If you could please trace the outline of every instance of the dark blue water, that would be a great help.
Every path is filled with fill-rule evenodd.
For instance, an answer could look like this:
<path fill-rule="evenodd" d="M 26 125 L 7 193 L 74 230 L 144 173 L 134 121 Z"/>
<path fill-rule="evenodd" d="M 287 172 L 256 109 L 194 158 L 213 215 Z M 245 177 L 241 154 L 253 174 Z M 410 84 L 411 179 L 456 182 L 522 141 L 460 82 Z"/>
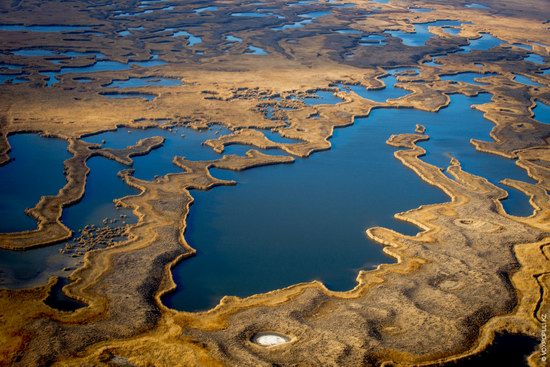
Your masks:
<path fill-rule="evenodd" d="M 349 85 L 339 84 L 337 85 L 339 89 L 345 92 L 350 90 L 354 92 L 358 95 L 363 98 L 372 100 L 378 102 L 385 102 L 389 99 L 393 99 L 401 97 L 411 93 L 410 91 L 403 89 L 395 87 L 397 80 L 396 76 L 392 74 L 387 76 L 380 79 L 385 83 L 385 87 L 381 89 L 368 89 L 361 85 Z"/>
<path fill-rule="evenodd" d="M 517 75 L 514 77 L 514 81 L 515 81 L 522 84 L 530 86 L 542 86 L 541 84 L 536 82 L 525 76 L 521 75 Z"/>
<path fill-rule="evenodd" d="M 181 80 L 177 79 L 162 78 L 156 77 L 147 77 L 143 78 L 131 78 L 127 80 L 115 80 L 111 83 L 105 86 L 112 88 L 130 88 L 153 87 L 170 87 L 177 86 L 181 85 Z"/>
<path fill-rule="evenodd" d="M 384 143 L 392 133 L 411 132 L 417 122 L 426 125 L 431 139 L 423 144 L 430 152 L 424 159 L 441 167 L 448 166 L 451 154 L 459 159 L 467 171 L 481 173 L 495 183 L 506 177 L 528 180 L 527 176 L 511 160 L 477 152 L 469 142 L 471 137 L 487 139 L 492 124 L 482 118 L 481 114 L 468 106 L 473 103 L 486 103 L 490 97 L 486 95 L 470 98 L 458 95 L 452 97 L 451 107 L 435 113 L 403 109 L 377 109 L 367 118 L 359 118 L 354 126 L 337 130 L 332 140 L 333 149 L 297 161 L 293 164 L 265 167 L 239 172 L 213 170 L 214 176 L 238 181 L 237 187 L 219 187 L 207 192 L 193 191 L 196 201 L 191 210 L 185 237 L 192 246 L 198 249 L 198 255 L 174 268 L 174 278 L 178 286 L 176 292 L 165 297 L 166 305 L 181 310 L 201 310 L 214 306 L 223 295 L 244 296 L 315 279 L 322 280 L 332 290 L 352 289 L 358 269 L 366 269 L 389 260 L 381 252 L 381 247 L 369 241 L 364 232 L 368 227 L 382 225 L 410 235 L 417 232 L 416 227 L 394 220 L 392 214 L 424 204 L 447 201 L 448 197 L 422 181 L 393 157 L 394 149 Z M 506 200 L 506 206 L 518 211 L 530 208 L 527 197 L 519 193 Z"/>
<path fill-rule="evenodd" d="M 69 73 L 90 73 L 110 71 L 118 71 L 129 70 L 134 65 L 142 67 L 151 67 L 163 65 L 167 63 L 159 59 L 155 54 L 150 60 L 144 61 L 132 61 L 128 63 L 124 63 L 108 60 L 101 60 L 97 61 L 92 65 L 84 67 L 64 67 L 59 70 L 60 71 L 46 72 L 41 73 L 50 77 L 46 85 L 49 87 L 58 82 L 57 76 Z"/>
<path fill-rule="evenodd" d="M 28 26 L 15 24 L 16 25 L 8 24 L 0 24 L 0 31 L 18 31 L 41 32 L 68 32 L 85 31 L 90 28 L 87 26 L 73 25 L 69 26 L 59 25 L 32 25 Z"/>
<path fill-rule="evenodd" d="M 219 158 L 219 155 L 214 152 L 211 148 L 202 144 L 203 141 L 216 138 L 220 135 L 229 133 L 226 129 L 214 127 L 208 130 L 196 130 L 185 128 L 174 128 L 171 133 L 168 129 L 129 129 L 121 128 L 115 131 L 106 132 L 98 135 L 90 136 L 83 140 L 98 144 L 105 140 L 105 147 L 118 149 L 126 147 L 134 144 L 141 139 L 154 136 L 161 136 L 165 138 L 165 141 L 161 147 L 153 150 L 145 156 L 138 157 L 134 157 L 134 164 L 132 168 L 135 170 L 134 176 L 142 179 L 151 180 L 156 176 L 164 175 L 168 173 L 181 172 L 181 169 L 174 165 L 172 162 L 174 156 L 183 156 L 191 160 L 207 160 Z M 214 133 L 219 130 L 218 136 Z"/>
<path fill-rule="evenodd" d="M 113 201 L 114 199 L 138 193 L 137 190 L 125 184 L 120 177 L 116 176 L 118 172 L 128 167 L 111 160 L 101 157 L 93 157 L 88 160 L 87 164 L 90 169 L 86 184 L 85 193 L 81 201 L 74 205 L 68 207 L 63 210 L 62 218 L 62 222 L 74 231 L 80 229 L 89 224 L 93 224 L 97 226 L 103 226 L 102 222 L 104 218 L 118 218 L 120 214 L 128 215 L 126 223 L 135 223 L 136 219 L 128 209 L 116 209 Z"/>
<path fill-rule="evenodd" d="M 267 13 L 263 13 L 245 12 L 240 12 L 236 13 L 231 13 L 231 16 L 238 17 L 264 17 L 271 16 L 274 14 Z"/>
<path fill-rule="evenodd" d="M 441 76 L 441 80 L 448 80 L 458 82 L 462 82 L 475 85 L 483 85 L 483 83 L 477 82 L 473 79 L 487 77 L 487 76 L 496 75 L 493 73 L 489 73 L 485 74 L 472 72 L 463 72 L 465 73 L 461 73 L 452 75 L 447 75 Z"/>
<path fill-rule="evenodd" d="M 535 349 L 540 342 L 536 339 L 525 335 L 517 334 L 497 334 L 493 343 L 487 347 L 487 349 L 476 355 L 462 359 L 458 361 L 442 365 L 441 367 L 480 367 L 485 366 L 514 367 L 529 367 L 527 360 L 529 356 Z"/>
<path fill-rule="evenodd" d="M 534 115 L 534 119 L 542 123 L 549 124 L 550 124 L 550 106 L 538 100 L 537 99 L 535 108 L 533 110 Z"/>
<path fill-rule="evenodd" d="M 59 139 L 41 137 L 35 134 L 19 134 L 8 137 L 12 149 L 9 156 L 14 160 L 0 168 L 0 220 L 0 232 L 11 232 L 36 229 L 36 220 L 24 214 L 24 209 L 34 207 L 42 195 L 56 195 L 66 182 L 63 162 L 71 156 L 67 151 L 67 143 Z"/>
<path fill-rule="evenodd" d="M 343 102 L 343 100 L 335 95 L 334 92 L 320 90 L 315 93 L 316 97 L 312 97 L 304 98 L 303 100 L 305 105 L 310 106 L 325 104 L 334 104 L 338 103 Z"/>
<path fill-rule="evenodd" d="M 474 51 L 481 51 L 488 50 L 494 47 L 501 45 L 503 41 L 487 33 L 483 33 L 480 38 L 476 39 L 469 40 L 469 45 L 462 47 L 462 50 L 457 52 L 457 54 L 461 54 L 468 53 Z"/>
<path fill-rule="evenodd" d="M 17 84 L 22 83 L 30 81 L 29 80 L 23 77 L 28 74 L 0 74 L 0 84 L 3 84 L 9 81 L 13 84 Z"/>
<path fill-rule="evenodd" d="M 388 31 L 384 32 L 387 33 L 394 37 L 400 38 L 403 42 L 404 45 L 413 47 L 424 46 L 428 40 L 435 36 L 429 32 L 429 27 L 432 26 L 444 27 L 445 26 L 460 26 L 462 23 L 458 21 L 450 20 L 441 20 L 439 21 L 424 23 L 418 23 L 414 24 L 415 28 L 415 32 L 411 33 L 406 32 L 402 31 Z"/>
<path fill-rule="evenodd" d="M 60 277 L 54 286 L 52 287 L 49 295 L 44 302 L 46 304 L 51 307 L 62 311 L 71 312 L 86 306 L 86 305 L 75 299 L 71 298 L 64 294 L 63 289 L 70 281 L 66 278 Z"/>
<path fill-rule="evenodd" d="M 379 46 L 386 45 L 387 43 L 384 36 L 371 34 L 372 35 L 363 36 L 360 40 L 359 45 L 364 46 Z"/>
<path fill-rule="evenodd" d="M 536 54 L 530 53 L 528 57 L 524 58 L 524 61 L 526 61 L 541 65 L 544 64 L 544 58 L 541 56 Z"/>

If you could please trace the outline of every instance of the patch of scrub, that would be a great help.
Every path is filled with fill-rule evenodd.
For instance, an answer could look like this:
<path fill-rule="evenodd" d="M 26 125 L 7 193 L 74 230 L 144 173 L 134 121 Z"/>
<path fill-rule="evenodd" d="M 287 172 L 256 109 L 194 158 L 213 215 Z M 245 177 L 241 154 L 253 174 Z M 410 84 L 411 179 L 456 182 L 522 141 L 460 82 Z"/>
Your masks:
<path fill-rule="evenodd" d="M 36 134 L 18 134 L 8 137 L 11 148 L 10 156 L 12 161 L 0 168 L 0 218 L 0 232 L 13 232 L 36 229 L 37 225 L 36 221 L 24 213 L 25 209 L 34 207 L 43 195 L 55 195 L 65 185 L 66 181 L 64 174 L 64 161 L 70 157 L 66 141 L 59 139 L 42 137 Z"/>
<path fill-rule="evenodd" d="M 250 45 L 249 45 L 247 49 L 247 50 L 246 54 L 259 55 L 261 56 L 269 54 L 264 49 L 256 46 Z"/>
<path fill-rule="evenodd" d="M 267 130 L 261 130 L 267 138 L 276 143 L 292 144 L 301 142 L 300 140 L 288 138 L 284 137 L 275 131 Z M 269 153 L 272 154 L 272 152 Z"/>
<path fill-rule="evenodd" d="M 496 75 L 495 73 L 489 73 L 485 74 L 472 72 L 463 72 L 465 73 L 460 73 L 452 75 L 444 75 L 440 77 L 441 80 L 448 81 L 461 82 L 476 85 L 484 85 L 485 83 L 475 81 L 475 79 L 480 78 Z"/>
<path fill-rule="evenodd" d="M 550 106 L 546 104 L 539 100 L 537 100 L 536 103 L 535 107 L 533 108 L 534 118 L 536 120 L 539 122 L 546 124 L 550 124 Z"/>
<path fill-rule="evenodd" d="M 255 343 L 262 346 L 267 347 L 275 346 L 285 344 L 289 342 L 290 338 L 282 334 L 273 332 L 262 332 L 254 335 L 251 340 Z"/>
<path fill-rule="evenodd" d="M 182 84 L 180 79 L 165 78 L 159 77 L 145 77 L 143 78 L 131 78 L 127 80 L 115 80 L 109 84 L 104 87 L 113 88 L 130 88 L 153 87 L 171 87 L 178 86 Z"/>
<path fill-rule="evenodd" d="M 155 97 L 156 99 L 157 95 L 148 93 L 136 92 L 101 92 L 100 94 L 108 98 L 117 99 L 128 99 L 137 98 L 144 99 L 147 101 L 152 101 Z"/>
<path fill-rule="evenodd" d="M 414 25 L 415 31 L 411 33 L 402 31 L 385 31 L 384 33 L 390 34 L 393 37 L 400 38 L 404 45 L 414 47 L 424 46 L 428 40 L 435 36 L 429 31 L 429 27 L 441 27 L 460 26 L 463 24 L 459 21 L 449 20 L 441 20 L 437 21 L 424 23 L 415 23 Z"/>

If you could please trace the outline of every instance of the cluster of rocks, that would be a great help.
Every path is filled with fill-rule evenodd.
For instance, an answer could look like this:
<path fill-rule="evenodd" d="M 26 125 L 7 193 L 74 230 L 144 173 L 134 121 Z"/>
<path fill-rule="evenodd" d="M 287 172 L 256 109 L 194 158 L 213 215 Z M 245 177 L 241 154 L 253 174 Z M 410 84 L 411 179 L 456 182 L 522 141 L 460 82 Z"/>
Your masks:
<path fill-rule="evenodd" d="M 111 247 L 121 240 L 126 236 L 128 228 L 124 220 L 126 215 L 121 215 L 121 226 L 115 226 L 111 225 L 118 222 L 118 220 L 105 218 L 103 221 L 104 226 L 87 225 L 79 231 L 79 236 L 74 238 L 71 242 L 67 243 L 59 252 L 75 257 L 81 257 L 88 251 Z"/>

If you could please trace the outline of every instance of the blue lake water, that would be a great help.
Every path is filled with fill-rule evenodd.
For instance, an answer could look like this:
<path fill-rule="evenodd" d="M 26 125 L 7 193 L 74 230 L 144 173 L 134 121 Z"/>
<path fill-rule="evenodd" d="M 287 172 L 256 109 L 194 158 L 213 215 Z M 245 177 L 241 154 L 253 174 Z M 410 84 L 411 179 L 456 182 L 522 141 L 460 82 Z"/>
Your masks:
<path fill-rule="evenodd" d="M 129 70 L 134 65 L 142 67 L 151 67 L 163 65 L 167 63 L 161 60 L 155 55 L 150 60 L 142 61 L 130 61 L 128 64 L 115 61 L 107 60 L 102 60 L 96 61 L 93 65 L 82 67 L 62 67 L 59 71 L 43 72 L 41 73 L 49 77 L 47 84 L 48 88 L 58 82 L 57 76 L 70 73 L 89 73 L 111 71 L 118 71 Z"/>
<path fill-rule="evenodd" d="M 137 190 L 125 184 L 117 174 L 119 171 L 129 168 L 117 162 L 101 157 L 93 157 L 87 161 L 87 166 L 91 169 L 87 179 L 85 195 L 80 202 L 64 209 L 62 217 L 62 222 L 74 231 L 80 229 L 89 224 L 93 224 L 97 226 L 103 226 L 102 222 L 104 218 L 117 218 L 121 214 L 127 215 L 126 223 L 135 223 L 136 219 L 131 213 L 131 211 L 126 209 L 116 209 L 113 200 L 117 198 L 121 198 L 125 196 L 138 193 Z"/>
<path fill-rule="evenodd" d="M 494 47 L 501 45 L 503 41 L 487 33 L 483 33 L 479 39 L 473 39 L 469 40 L 469 45 L 463 46 L 461 50 L 456 53 L 461 54 L 468 53 L 474 51 L 481 51 L 488 50 Z"/>
<path fill-rule="evenodd" d="M 253 45 L 249 45 L 247 49 L 247 54 L 259 55 L 261 56 L 269 54 L 264 49 Z"/>
<path fill-rule="evenodd" d="M 522 84 L 530 86 L 540 86 L 542 85 L 538 83 L 523 75 L 515 75 L 514 80 L 515 81 Z"/>
<path fill-rule="evenodd" d="M 238 17 L 263 17 L 272 16 L 272 14 L 268 13 L 263 13 L 245 12 L 241 12 L 237 13 L 231 13 L 231 16 Z"/>
<path fill-rule="evenodd" d="M 192 10 L 195 12 L 193 13 L 199 14 L 207 12 L 214 12 L 218 10 L 219 8 L 216 6 L 209 6 L 207 7 L 203 7 Z"/>
<path fill-rule="evenodd" d="M 434 10 L 430 8 L 410 8 L 409 10 L 412 12 L 418 12 L 422 13 L 431 12 Z"/>
<path fill-rule="evenodd" d="M 532 47 L 529 45 L 527 45 L 519 43 L 513 43 L 512 45 L 519 48 L 530 51 L 532 50 Z"/>
<path fill-rule="evenodd" d="M 542 56 L 532 53 L 530 53 L 528 57 L 524 58 L 524 60 L 530 62 L 541 65 L 542 64 L 544 64 L 544 59 Z"/>
<path fill-rule="evenodd" d="M 472 72 L 464 72 L 466 73 L 461 73 L 453 75 L 447 75 L 441 76 L 440 80 L 446 80 L 458 82 L 462 82 L 475 85 L 483 85 L 483 83 L 477 82 L 473 79 L 487 77 L 487 76 L 496 75 L 493 73 L 484 74 Z"/>
<path fill-rule="evenodd" d="M 536 107 L 533 109 L 534 117 L 537 121 L 542 122 L 540 123 L 550 124 L 550 106 L 540 101 L 536 101 Z"/>
<path fill-rule="evenodd" d="M 309 106 L 325 104 L 334 104 L 338 103 L 343 102 L 343 100 L 335 95 L 334 96 L 334 92 L 326 91 L 318 91 L 315 93 L 316 97 L 317 98 L 304 98 L 303 100 L 305 104 L 305 105 Z"/>
<path fill-rule="evenodd" d="M 359 44 L 362 46 L 379 46 L 386 45 L 385 37 L 381 35 L 376 35 L 370 34 L 372 35 L 363 36 L 360 40 Z"/>
<path fill-rule="evenodd" d="M 186 31 L 178 31 L 173 34 L 172 37 L 180 37 L 182 36 L 187 38 L 188 42 L 188 46 L 194 46 L 194 45 L 202 43 L 202 38 L 194 35 Z"/>
<path fill-rule="evenodd" d="M 12 156 L 15 160 L 0 168 L 0 197 L 2 204 L 0 210 L 3 220 L 0 227 L 2 231 L 15 231 L 36 228 L 36 222 L 22 213 L 25 208 L 34 206 L 42 194 L 56 194 L 66 181 L 63 172 L 63 161 L 69 157 L 65 142 L 60 140 L 40 137 L 35 134 L 19 134 L 9 137 L 12 148 Z M 83 140 L 100 144 L 105 139 L 105 147 L 120 148 L 135 144 L 140 139 L 153 136 L 163 136 L 166 140 L 161 149 L 152 150 L 147 161 L 135 156 L 135 177 L 151 180 L 156 176 L 174 172 L 181 172 L 181 169 L 172 164 L 173 157 L 177 155 L 196 160 L 220 158 L 212 149 L 201 144 L 204 140 L 217 137 L 216 132 L 227 134 L 227 129 L 217 128 L 201 131 L 182 128 L 177 128 L 172 131 L 162 129 L 130 130 L 121 128 L 116 131 L 108 132 L 88 137 Z M 64 209 L 61 221 L 75 232 L 90 223 L 102 227 L 104 218 L 117 219 L 116 225 L 123 225 L 121 215 L 125 215 L 124 223 L 134 223 L 136 219 L 129 209 L 115 208 L 114 199 L 137 193 L 135 189 L 127 185 L 117 176 L 118 172 L 129 167 L 102 157 L 94 157 L 87 161 L 90 172 L 87 178 L 85 194 L 81 201 Z M 66 244 L 62 243 L 57 245 L 25 251 L 15 251 L 0 250 L 0 286 L 19 287 L 30 286 L 45 282 L 49 276 L 66 274 L 61 270 L 67 266 L 74 266 L 79 260 L 59 252 Z M 242 147 L 237 153 L 242 154 L 250 148 Z M 40 191 L 36 189 L 36 184 L 41 181 Z M 35 150 L 24 149 L 31 145 Z M 270 132 L 273 138 L 278 134 Z"/>
<path fill-rule="evenodd" d="M 91 29 L 87 26 L 73 25 L 68 26 L 62 25 L 27 25 L 29 26 L 18 24 L 13 25 L 11 24 L 0 24 L 0 31 L 17 31 L 40 32 L 70 32 L 85 31 Z"/>
<path fill-rule="evenodd" d="M 30 80 L 23 78 L 24 74 L 0 74 L 0 84 L 3 84 L 9 81 L 13 84 L 17 84 L 27 82 Z"/>
<path fill-rule="evenodd" d="M 514 367 L 529 367 L 528 358 L 540 343 L 537 339 L 529 336 L 518 334 L 497 334 L 492 344 L 487 347 L 484 351 L 476 355 L 441 365 L 441 367 L 470 367 L 491 366 Z"/>
<path fill-rule="evenodd" d="M 58 55 L 58 53 L 54 51 L 50 50 L 36 49 L 23 49 L 15 51 L 11 53 L 17 56 L 25 56 L 36 57 L 34 56 L 42 57 L 53 56 Z"/>
<path fill-rule="evenodd" d="M 485 10 L 490 9 L 489 7 L 483 4 L 475 3 L 471 3 L 464 6 L 467 8 L 474 9 L 478 9 Z"/>
<path fill-rule="evenodd" d="M 170 87 L 177 86 L 181 85 L 181 80 L 177 79 L 164 78 L 152 77 L 146 77 L 144 78 L 131 78 L 127 80 L 116 80 L 105 86 L 112 88 L 130 88 L 153 87 Z"/>
<path fill-rule="evenodd" d="M 451 155 L 458 158 L 466 171 L 482 174 L 495 184 L 506 177 L 529 180 L 526 174 L 510 160 L 496 156 L 477 152 L 469 142 L 471 138 L 488 139 L 492 124 L 482 118 L 481 113 L 470 108 L 470 104 L 489 102 L 489 96 L 469 97 L 454 95 L 450 106 L 437 113 L 403 109 L 377 109 L 367 118 L 357 119 L 354 126 L 336 130 L 332 139 L 333 149 L 315 154 L 307 159 L 298 159 L 293 165 L 279 165 L 238 172 L 212 170 L 214 176 L 238 181 L 237 187 L 217 187 L 208 192 L 193 191 L 196 200 L 191 210 L 185 236 L 189 243 L 199 251 L 197 256 L 176 266 L 173 273 L 178 287 L 175 292 L 166 296 L 163 301 L 171 307 L 182 310 L 202 310 L 214 306 L 224 294 L 244 296 L 319 278 L 331 289 L 344 290 L 353 287 L 357 271 L 389 260 L 381 252 L 381 247 L 365 238 L 365 228 L 377 225 L 387 226 L 408 234 L 416 234 L 417 228 L 393 219 L 394 213 L 416 207 L 421 204 L 448 201 L 447 197 L 438 190 L 424 183 L 398 162 L 393 156 L 394 149 L 384 143 L 392 133 L 411 132 L 417 122 L 427 126 L 430 140 L 421 144 L 429 151 L 424 160 L 442 167 L 447 167 Z M 511 192 L 504 205 L 513 212 L 529 215 L 532 210 L 524 194 Z"/>
<path fill-rule="evenodd" d="M 378 102 L 385 102 L 389 99 L 396 99 L 411 93 L 412 92 L 400 88 L 394 87 L 397 82 L 396 75 L 389 75 L 380 79 L 385 83 L 385 87 L 381 89 L 368 89 L 361 85 L 351 85 L 339 84 L 337 85 L 339 89 L 345 92 L 350 90 L 354 92 L 363 98 L 369 99 Z"/>
<path fill-rule="evenodd" d="M 134 176 L 142 179 L 151 180 L 156 176 L 164 175 L 168 173 L 181 172 L 172 162 L 174 156 L 182 156 L 192 160 L 206 160 L 219 158 L 219 155 L 214 152 L 210 147 L 202 145 L 203 141 L 216 138 L 219 134 L 227 134 L 228 130 L 224 128 L 214 128 L 207 130 L 195 130 L 187 128 L 174 128 L 171 133 L 168 129 L 131 129 L 121 128 L 115 131 L 111 131 L 87 137 L 83 140 L 93 143 L 100 143 L 105 140 L 105 147 L 118 149 L 126 147 L 134 144 L 141 139 L 154 136 L 161 136 L 166 139 L 162 147 L 153 150 L 146 156 L 134 157 L 134 164 L 132 168 L 135 170 Z M 216 131 L 220 132 L 216 136 Z"/>
<path fill-rule="evenodd" d="M 335 30 L 336 33 L 343 34 L 362 34 L 363 32 L 359 30 L 351 29 L 338 29 L 340 30 Z"/>
<path fill-rule="evenodd" d="M 228 35 L 224 38 L 229 42 L 233 42 L 242 43 L 243 40 L 240 38 L 232 35 Z"/>
<path fill-rule="evenodd" d="M 442 20 L 438 21 L 425 23 L 418 23 L 414 24 L 415 32 L 411 33 L 402 31 L 387 31 L 383 33 L 389 33 L 392 37 L 396 37 L 401 39 L 404 45 L 415 47 L 424 46 L 428 40 L 435 36 L 431 33 L 430 33 L 428 28 L 431 26 L 445 27 L 446 26 L 460 26 L 462 23 L 458 21 L 450 20 Z"/>
<path fill-rule="evenodd" d="M 11 232 L 36 229 L 37 225 L 36 221 L 24 213 L 24 209 L 34 207 L 42 195 L 55 195 L 66 184 L 63 161 L 71 156 L 67 151 L 67 143 L 59 139 L 41 137 L 35 134 L 17 134 L 9 137 L 9 141 L 12 148 L 10 155 L 13 161 L 0 167 L 0 218 L 0 232 Z"/>

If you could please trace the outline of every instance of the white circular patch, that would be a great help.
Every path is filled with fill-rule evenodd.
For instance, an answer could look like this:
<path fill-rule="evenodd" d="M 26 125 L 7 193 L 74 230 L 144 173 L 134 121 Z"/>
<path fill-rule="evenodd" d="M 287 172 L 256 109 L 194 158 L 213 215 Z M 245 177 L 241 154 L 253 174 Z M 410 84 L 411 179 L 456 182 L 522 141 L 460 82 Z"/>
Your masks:
<path fill-rule="evenodd" d="M 254 342 L 260 345 L 265 346 L 273 346 L 283 344 L 288 342 L 289 340 L 288 338 L 282 335 L 273 333 L 262 333 L 255 336 L 254 335 L 253 342 Z"/>

